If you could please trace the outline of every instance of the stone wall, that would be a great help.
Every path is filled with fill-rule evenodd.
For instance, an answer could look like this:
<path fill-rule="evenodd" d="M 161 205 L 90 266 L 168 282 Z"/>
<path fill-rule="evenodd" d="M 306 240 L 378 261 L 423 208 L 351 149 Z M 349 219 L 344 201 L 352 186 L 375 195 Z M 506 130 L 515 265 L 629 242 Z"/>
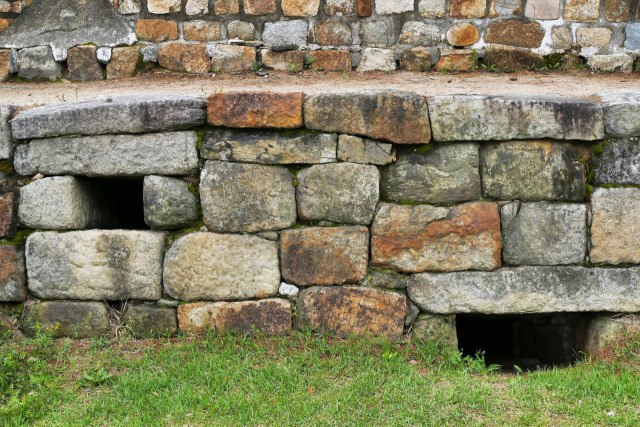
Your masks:
<path fill-rule="evenodd" d="M 190 73 L 235 72 L 268 69 L 296 72 L 305 68 L 322 71 L 424 70 L 463 71 L 482 69 L 494 71 L 513 71 L 521 69 L 575 69 L 587 66 L 593 70 L 631 72 L 640 47 L 640 3 L 636 0 L 90 0 L 81 3 L 70 0 L 34 0 L 0 1 L 0 81 L 16 74 L 23 79 L 57 80 L 63 77 L 77 81 L 130 76 L 144 64 Z"/>
<path fill-rule="evenodd" d="M 455 347 L 455 317 L 462 314 L 515 315 L 542 313 L 640 313 L 640 92 L 597 94 L 593 101 L 560 97 L 437 96 L 429 98 L 402 91 L 327 92 L 306 97 L 303 93 L 214 93 L 208 99 L 189 96 L 126 96 L 62 103 L 18 111 L 11 105 L 0 105 L 0 139 L 3 159 L 0 204 L 0 300 L 8 307 L 24 307 L 14 325 L 33 335 L 38 324 L 60 336 L 89 337 L 109 332 L 113 309 L 136 335 L 195 333 L 209 329 L 247 333 L 282 334 L 298 328 L 345 336 L 371 334 L 398 339 L 409 329 L 422 339 L 436 339 Z"/>

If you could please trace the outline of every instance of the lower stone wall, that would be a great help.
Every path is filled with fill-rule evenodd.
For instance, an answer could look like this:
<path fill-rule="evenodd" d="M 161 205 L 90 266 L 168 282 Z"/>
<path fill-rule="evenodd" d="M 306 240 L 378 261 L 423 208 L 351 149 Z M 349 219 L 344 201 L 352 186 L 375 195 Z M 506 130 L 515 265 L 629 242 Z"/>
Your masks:
<path fill-rule="evenodd" d="M 2 315 L 3 328 L 18 328 L 31 336 L 41 327 L 57 336 L 90 337 L 106 334 L 117 320 L 139 336 L 215 331 L 257 334 L 285 334 L 296 328 L 345 337 L 372 334 L 395 340 L 412 331 L 414 337 L 456 347 L 456 316 L 569 316 L 640 312 L 640 142 L 640 92 L 597 94 L 597 101 L 555 97 L 422 96 L 402 91 L 325 92 L 307 97 L 302 93 L 216 93 L 206 98 L 187 96 L 126 96 L 65 103 L 17 111 L 13 106 L 0 106 L 0 139 L 3 149 L 0 206 L 0 300 L 11 315 Z M 588 330 L 591 337 L 600 333 L 570 320 L 520 323 L 518 327 L 553 331 Z M 593 340 L 579 348 L 593 348 Z"/>

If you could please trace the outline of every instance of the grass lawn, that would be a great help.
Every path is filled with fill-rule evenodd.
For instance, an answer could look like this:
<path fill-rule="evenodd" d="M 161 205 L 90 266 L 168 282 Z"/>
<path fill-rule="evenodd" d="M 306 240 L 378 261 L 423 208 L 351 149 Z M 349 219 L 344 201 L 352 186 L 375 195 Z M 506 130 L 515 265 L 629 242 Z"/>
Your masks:
<path fill-rule="evenodd" d="M 393 344 L 379 340 L 329 338 L 295 331 L 290 337 L 255 338 L 226 336 L 184 337 L 169 339 L 135 340 L 131 338 L 83 340 L 52 340 L 44 335 L 32 340 L 11 340 L 0 343 L 0 425 L 213 425 L 227 426 L 261 425 L 270 426 L 305 425 L 557 425 L 640 425 L 640 343 L 637 336 L 614 347 L 603 358 L 587 360 L 569 368 L 509 374 L 486 369 L 482 360 L 463 358 L 456 352 L 442 353 L 430 345 L 419 348 L 409 343 Z"/>

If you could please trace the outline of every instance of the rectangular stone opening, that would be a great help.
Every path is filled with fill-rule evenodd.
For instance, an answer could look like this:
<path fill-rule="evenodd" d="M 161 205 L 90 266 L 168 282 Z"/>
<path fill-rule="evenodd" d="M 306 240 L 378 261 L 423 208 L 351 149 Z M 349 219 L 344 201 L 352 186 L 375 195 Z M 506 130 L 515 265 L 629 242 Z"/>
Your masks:
<path fill-rule="evenodd" d="M 517 369 L 516 366 L 524 370 L 533 370 L 550 367 L 565 367 L 570 365 L 581 357 L 584 348 L 586 328 L 591 315 L 575 313 L 562 313 L 558 314 L 492 315 L 461 314 L 456 316 L 456 326 L 459 350 L 466 356 L 484 355 L 486 365 L 500 365 L 502 370 L 509 371 Z"/>
<path fill-rule="evenodd" d="M 104 229 L 150 229 L 144 220 L 143 189 L 143 178 L 118 179 L 104 178 L 93 178 L 89 180 L 96 190 L 96 193 L 100 200 L 100 207 L 105 211 L 104 219 L 105 217 Z"/>

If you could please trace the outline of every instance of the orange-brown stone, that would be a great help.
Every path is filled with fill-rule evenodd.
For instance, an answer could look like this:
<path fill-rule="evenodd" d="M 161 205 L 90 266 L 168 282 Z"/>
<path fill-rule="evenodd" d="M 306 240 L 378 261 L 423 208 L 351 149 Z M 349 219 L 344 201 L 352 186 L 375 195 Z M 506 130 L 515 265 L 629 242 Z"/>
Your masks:
<path fill-rule="evenodd" d="M 471 50 L 466 49 L 464 50 L 445 50 L 441 51 L 441 56 L 435 67 L 436 71 L 452 71 L 465 72 L 473 70 L 475 66 L 477 66 L 476 59 Z"/>
<path fill-rule="evenodd" d="M 363 17 L 367 17 L 371 16 L 373 11 L 372 0 L 357 0 L 357 6 L 358 16 Z"/>
<path fill-rule="evenodd" d="M 604 0 L 604 14 L 606 19 L 610 21 L 617 22 L 625 22 L 629 21 L 631 9 L 631 0 Z"/>
<path fill-rule="evenodd" d="M 450 10 L 450 14 L 452 18 L 458 19 L 473 18 L 477 18 L 484 17 L 486 13 L 487 0 L 451 0 Z"/>
<path fill-rule="evenodd" d="M 544 58 L 539 54 L 529 50 L 502 46 L 491 46 L 487 48 L 484 59 L 484 63 L 492 70 L 504 72 L 514 72 L 534 68 L 542 68 L 544 65 Z"/>
<path fill-rule="evenodd" d="M 13 19 L 1 19 L 0 17 L 0 33 L 1 33 L 11 24 L 12 20 Z"/>
<path fill-rule="evenodd" d="M 372 265 L 410 273 L 430 271 L 492 270 L 501 267 L 501 239 L 499 214 L 497 204 L 488 202 L 474 202 L 451 207 L 438 207 L 427 205 L 405 205 L 379 204 L 372 226 L 371 248 L 372 252 Z"/>
<path fill-rule="evenodd" d="M 6 237 L 11 238 L 15 236 L 16 231 L 15 202 L 13 193 L 7 193 L 0 196 L 0 237 Z"/>
<path fill-rule="evenodd" d="M 158 57 L 159 64 L 164 67 L 171 70 L 197 74 L 204 74 L 208 73 L 211 66 L 210 59 L 206 45 L 202 44 L 187 44 L 174 42 L 162 45 L 159 50 Z"/>
<path fill-rule="evenodd" d="M 107 79 L 132 77 L 136 71 L 137 64 L 140 58 L 140 46 L 131 46 L 129 47 L 124 47 L 114 48 L 112 51 L 112 56 L 110 61 L 107 65 Z"/>
<path fill-rule="evenodd" d="M 275 0 L 243 0 L 244 9 L 245 13 L 252 15 L 261 15 L 272 14 L 276 12 L 276 4 Z"/>
<path fill-rule="evenodd" d="M 178 40 L 178 26 L 175 20 L 169 21 L 157 19 L 138 19 L 136 26 L 136 34 L 139 39 L 154 42 L 162 42 L 170 40 Z"/>
<path fill-rule="evenodd" d="M 328 20 L 323 23 L 316 25 L 314 30 L 316 42 L 321 45 L 328 46 L 348 46 L 352 44 L 352 37 L 350 28 L 335 20 Z"/>
<path fill-rule="evenodd" d="M 26 299 L 27 295 L 25 263 L 23 251 L 14 246 L 6 245 L 0 247 L 0 301 L 22 301 Z"/>
<path fill-rule="evenodd" d="M 216 15 L 237 14 L 239 13 L 239 0 L 215 0 L 214 7 L 214 11 Z"/>
<path fill-rule="evenodd" d="M 317 15 L 320 3 L 320 0 L 282 0 L 281 5 L 284 16 L 293 17 L 302 17 L 313 16 Z"/>
<path fill-rule="evenodd" d="M 88 81 L 103 80 L 103 75 L 102 70 L 96 58 L 96 46 L 76 46 L 68 51 L 67 65 L 69 73 L 66 79 L 73 81 Z"/>
<path fill-rule="evenodd" d="M 430 69 L 432 64 L 431 54 L 428 48 L 414 48 L 412 49 L 403 51 L 400 55 L 400 68 L 409 71 L 426 71 Z"/>
<path fill-rule="evenodd" d="M 312 51 L 310 55 L 313 61 L 311 67 L 313 70 L 336 71 L 350 71 L 352 67 L 350 52 L 345 50 L 332 50 L 330 51 Z"/>
<path fill-rule="evenodd" d="M 221 27 L 219 22 L 213 22 L 201 20 L 183 22 L 183 33 L 185 41 L 195 41 L 202 42 L 217 41 L 221 40 Z"/>
<path fill-rule="evenodd" d="M 545 32 L 538 23 L 534 22 L 525 23 L 521 21 L 511 20 L 499 22 L 489 25 L 485 37 L 486 43 L 492 43 L 527 48 L 539 48 L 545 34 Z"/>
<path fill-rule="evenodd" d="M 0 82 L 4 82 L 8 80 L 10 76 L 10 50 L 6 50 L 0 49 Z"/>
<path fill-rule="evenodd" d="M 480 36 L 478 30 L 474 25 L 467 23 L 461 23 L 455 25 L 448 30 L 447 35 L 447 39 L 449 43 L 454 46 L 468 46 L 473 44 L 480 40 Z"/>
<path fill-rule="evenodd" d="M 303 92 L 285 93 L 257 92 L 236 92 L 234 93 L 216 93 L 209 96 L 208 101 L 208 122 L 216 126 L 243 128 L 276 128 L 289 129 L 302 127 L 302 108 L 304 97 Z"/>

